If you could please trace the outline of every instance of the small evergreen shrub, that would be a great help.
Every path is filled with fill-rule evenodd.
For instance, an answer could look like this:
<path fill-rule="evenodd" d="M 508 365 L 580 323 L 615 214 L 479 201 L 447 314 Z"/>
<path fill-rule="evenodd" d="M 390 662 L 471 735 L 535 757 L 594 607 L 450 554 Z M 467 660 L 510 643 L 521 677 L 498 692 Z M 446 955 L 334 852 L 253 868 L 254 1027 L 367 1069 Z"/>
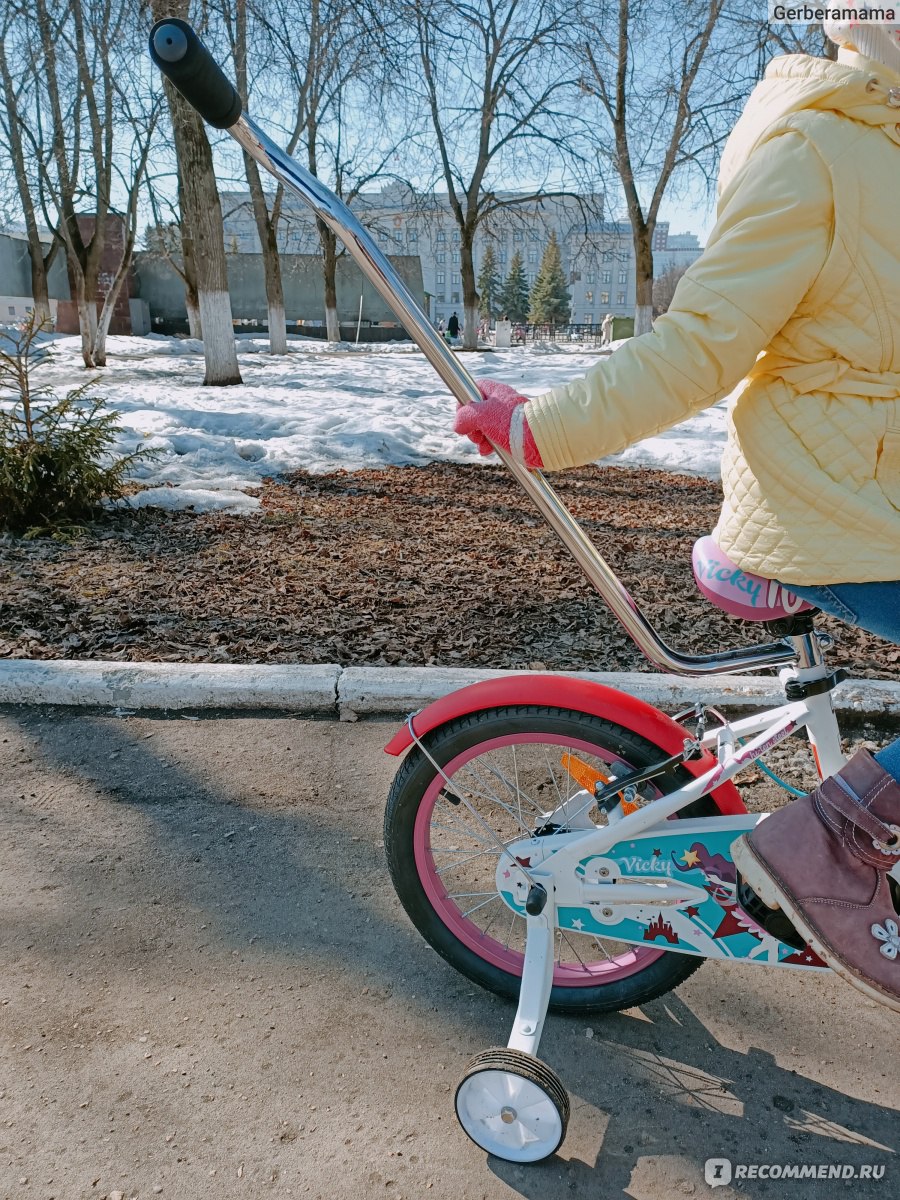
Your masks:
<path fill-rule="evenodd" d="M 33 374 L 47 353 L 37 338 L 42 328 L 32 320 L 22 327 L 0 329 L 0 529 L 29 537 L 45 534 L 64 536 L 77 530 L 80 521 L 94 514 L 104 499 L 120 498 L 127 470 L 147 456 L 143 450 L 116 458 L 111 453 L 120 429 L 117 412 L 106 409 L 103 398 L 90 394 L 93 380 L 59 398 L 50 387 L 35 383 Z"/>

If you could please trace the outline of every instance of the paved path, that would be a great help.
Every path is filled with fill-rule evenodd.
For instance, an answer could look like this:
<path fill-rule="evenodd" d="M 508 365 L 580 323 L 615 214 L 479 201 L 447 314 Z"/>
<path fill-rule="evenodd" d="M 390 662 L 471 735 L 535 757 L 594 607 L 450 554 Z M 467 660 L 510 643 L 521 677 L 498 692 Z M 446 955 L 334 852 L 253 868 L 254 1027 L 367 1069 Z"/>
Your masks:
<path fill-rule="evenodd" d="M 0 1197 L 113 1198 L 295 1197 L 476 1200 L 509 1197 L 668 1200 L 684 1195 L 731 1197 L 894 1197 L 900 1194 L 898 1019 L 835 980 L 750 967 L 706 966 L 675 994 L 627 1014 L 593 1020 L 552 1018 L 541 1049 L 570 1089 L 574 1111 L 563 1153 L 546 1165 L 521 1169 L 489 1160 L 457 1129 L 451 1095 L 464 1064 L 479 1050 L 506 1040 L 512 1009 L 454 974 L 416 935 L 393 897 L 380 847 L 382 806 L 396 763 L 380 752 L 394 724 L 277 719 L 158 720 L 10 709 L 0 712 Z M 881 1183 L 746 1182 L 712 1192 L 703 1181 L 703 1160 L 716 1156 L 761 1163 L 874 1164 L 887 1168 Z"/>

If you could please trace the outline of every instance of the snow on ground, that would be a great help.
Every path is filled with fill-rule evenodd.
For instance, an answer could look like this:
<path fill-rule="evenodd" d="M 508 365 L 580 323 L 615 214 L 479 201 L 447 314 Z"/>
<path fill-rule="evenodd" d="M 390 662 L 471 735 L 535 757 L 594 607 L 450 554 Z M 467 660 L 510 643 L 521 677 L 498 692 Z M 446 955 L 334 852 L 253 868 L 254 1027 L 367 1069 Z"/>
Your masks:
<path fill-rule="evenodd" d="M 256 505 L 244 494 L 264 477 L 300 467 L 313 472 L 393 465 L 420 465 L 434 460 L 464 462 L 480 461 L 474 445 L 452 433 L 454 401 L 419 349 L 410 343 L 352 346 L 305 338 L 291 338 L 288 356 L 269 356 L 265 338 L 244 336 L 237 339 L 243 386 L 220 388 L 203 387 L 202 346 L 196 341 L 154 335 L 109 338 L 107 369 L 98 373 L 98 386 L 123 425 L 122 452 L 140 443 L 161 452 L 155 460 L 135 470 L 134 477 L 149 486 L 136 502 L 143 505 L 162 501 L 165 507 L 226 508 L 242 512 Z M 501 379 L 531 397 L 585 373 L 598 359 L 597 351 L 575 346 L 541 343 L 488 353 L 463 355 L 462 361 L 475 376 Z M 607 461 L 717 477 L 724 438 L 725 402 L 672 430 L 641 443 Z M 61 392 L 85 382 L 77 336 L 53 339 L 48 362 L 40 370 L 40 379 Z"/>

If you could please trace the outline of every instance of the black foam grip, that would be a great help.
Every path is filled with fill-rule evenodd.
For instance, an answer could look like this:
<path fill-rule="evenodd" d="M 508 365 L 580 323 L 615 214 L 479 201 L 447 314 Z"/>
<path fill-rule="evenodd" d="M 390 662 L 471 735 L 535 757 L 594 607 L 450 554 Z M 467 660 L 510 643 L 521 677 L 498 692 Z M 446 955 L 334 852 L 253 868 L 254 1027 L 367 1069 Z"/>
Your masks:
<path fill-rule="evenodd" d="M 167 18 L 156 23 L 149 34 L 150 55 L 155 64 L 207 123 L 217 128 L 226 129 L 233 125 L 241 115 L 242 105 L 237 91 L 189 24 L 177 18 Z"/>

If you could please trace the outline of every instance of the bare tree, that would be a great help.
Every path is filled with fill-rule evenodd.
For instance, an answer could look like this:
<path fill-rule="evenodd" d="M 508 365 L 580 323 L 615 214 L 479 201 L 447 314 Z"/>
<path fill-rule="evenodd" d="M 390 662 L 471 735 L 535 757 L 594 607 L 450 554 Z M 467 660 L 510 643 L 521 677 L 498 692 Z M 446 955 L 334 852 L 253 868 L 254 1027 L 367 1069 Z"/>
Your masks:
<path fill-rule="evenodd" d="M 202 329 L 205 363 L 204 385 L 228 385 L 242 382 L 237 359 L 226 265 L 221 207 L 209 141 L 201 117 L 166 80 L 165 91 L 171 116 L 178 168 L 182 251 L 185 262 L 190 261 L 196 274 L 198 312 Z M 188 16 L 189 0 L 151 0 L 154 19 Z"/>
<path fill-rule="evenodd" d="M 475 234 L 498 211 L 531 204 L 562 194 L 548 187 L 548 180 L 565 172 L 570 150 L 573 121 L 565 103 L 577 80 L 564 49 L 567 33 L 571 40 L 571 7 L 560 0 L 484 0 L 475 6 L 466 0 L 408 0 L 405 9 L 415 40 L 415 56 L 409 59 L 409 88 L 414 104 L 423 105 L 428 115 L 429 137 L 436 145 L 442 186 L 446 188 L 450 212 L 458 230 L 464 317 L 463 347 L 477 348 L 478 302 L 474 261 Z M 535 185 L 529 194 L 510 194 L 508 180 L 532 180 Z"/>
<path fill-rule="evenodd" d="M 585 96 L 595 98 L 602 122 L 598 152 L 623 191 L 632 230 L 636 265 L 635 335 L 651 329 L 653 300 L 653 239 L 663 198 L 672 185 L 691 175 L 711 181 L 720 149 L 756 76 L 756 64 L 745 42 L 724 29 L 726 0 L 682 0 L 676 6 L 665 0 L 582 0 L 581 35 L 574 47 L 583 67 L 581 86 Z"/>
<path fill-rule="evenodd" d="M 260 14 L 265 9 L 267 25 L 294 105 L 294 121 L 288 142 L 288 153 L 304 145 L 308 170 L 315 176 L 325 178 L 334 192 L 350 205 L 367 185 L 390 174 L 387 169 L 398 144 L 389 134 L 390 122 L 385 109 L 390 73 L 386 27 L 393 19 L 389 8 L 383 10 L 365 0 L 314 0 L 299 9 L 291 0 L 256 0 Z M 322 255 L 327 340 L 340 340 L 336 285 L 337 239 L 327 224 L 317 219 L 316 224 Z M 278 187 L 272 212 L 275 224 L 282 217 L 283 189 Z"/>
<path fill-rule="evenodd" d="M 672 265 L 655 278 L 653 285 L 653 304 L 654 316 L 659 315 L 667 311 L 672 301 L 678 282 L 687 270 L 687 265 Z"/>
<path fill-rule="evenodd" d="M 30 263 L 35 322 L 38 327 L 50 327 L 52 321 L 49 299 L 48 273 L 59 248 L 59 241 L 54 237 L 46 250 L 40 235 L 37 213 L 38 203 L 34 173 L 27 164 L 30 153 L 24 132 L 25 123 L 34 106 L 31 90 L 34 80 L 32 72 L 21 70 L 29 50 L 16 33 L 17 24 L 21 30 L 21 14 L 11 5 L 7 5 L 0 27 L 0 138 L 10 157 L 17 196 L 23 213 Z M 17 59 L 17 76 L 14 80 L 7 54 L 7 47 Z"/>
<path fill-rule="evenodd" d="M 269 211 L 257 162 L 245 151 L 242 157 L 261 249 L 267 305 L 270 352 L 274 354 L 287 354 L 286 320 L 280 258 L 277 244 L 278 212 L 280 206 Z M 249 45 L 248 16 L 248 0 L 235 0 L 234 10 L 230 14 L 227 6 L 223 13 L 235 62 L 238 91 L 244 103 L 248 102 L 250 91 L 248 67 Z M 268 60 L 264 54 L 256 59 L 261 65 Z"/>
<path fill-rule="evenodd" d="M 43 87 L 38 96 L 36 128 L 30 134 L 41 172 L 44 213 L 55 216 L 54 228 L 67 253 L 70 277 L 74 284 L 85 366 L 105 366 L 107 330 L 118 294 L 130 268 L 135 239 L 138 197 L 156 116 L 154 112 L 138 114 L 138 105 L 126 102 L 128 120 L 122 121 L 122 103 L 132 85 L 136 87 L 136 74 L 127 67 L 128 55 L 122 51 L 132 32 L 130 4 L 123 0 L 35 0 L 40 53 L 31 60 Z M 101 266 L 115 209 L 115 191 L 124 190 L 125 204 L 120 261 L 101 288 Z M 90 226 L 79 219 L 78 206 L 88 198 L 92 209 Z M 123 129 L 130 143 L 127 152 L 122 147 Z M 99 318 L 97 309 L 102 290 L 104 294 Z"/>

